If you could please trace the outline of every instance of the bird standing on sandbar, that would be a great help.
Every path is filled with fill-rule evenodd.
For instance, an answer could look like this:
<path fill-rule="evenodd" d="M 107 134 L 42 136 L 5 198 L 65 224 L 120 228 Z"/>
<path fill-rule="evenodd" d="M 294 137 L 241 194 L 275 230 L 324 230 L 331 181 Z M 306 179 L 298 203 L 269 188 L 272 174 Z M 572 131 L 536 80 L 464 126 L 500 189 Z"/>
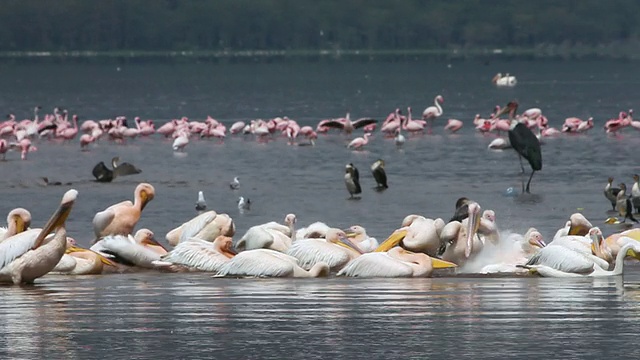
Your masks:
<path fill-rule="evenodd" d="M 359 181 L 359 171 L 352 163 L 348 163 L 345 168 L 346 169 L 344 177 L 345 182 L 347 189 L 350 194 L 350 199 L 353 199 L 355 194 L 361 194 L 361 187 Z"/>

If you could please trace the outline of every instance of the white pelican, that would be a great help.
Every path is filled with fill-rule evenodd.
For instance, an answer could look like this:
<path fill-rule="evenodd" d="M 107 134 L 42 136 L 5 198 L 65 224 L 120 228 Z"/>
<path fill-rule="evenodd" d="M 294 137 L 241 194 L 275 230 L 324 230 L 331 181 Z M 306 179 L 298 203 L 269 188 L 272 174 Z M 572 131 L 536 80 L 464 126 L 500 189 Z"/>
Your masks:
<path fill-rule="evenodd" d="M 445 225 L 444 221 L 440 218 L 434 219 L 429 219 L 419 215 L 412 214 L 405 217 L 402 223 L 402 227 L 394 231 L 375 251 L 378 252 L 386 252 L 395 246 L 398 245 L 412 252 L 422 252 L 432 256 L 436 256 L 441 245 L 440 234 Z"/>
<path fill-rule="evenodd" d="M 546 277 L 599 277 L 621 275 L 623 271 L 624 261 L 625 256 L 630 256 L 640 260 L 640 247 L 632 243 L 627 243 L 619 251 L 615 259 L 615 265 L 612 271 L 607 270 L 608 266 L 604 267 L 595 262 L 592 256 L 587 256 L 577 251 L 572 250 L 562 246 L 552 244 L 542 249 L 535 255 L 530 260 L 525 266 L 533 273 Z M 599 252 L 598 248 L 603 244 L 602 233 L 599 231 L 590 231 L 590 235 L 596 252 Z"/>
<path fill-rule="evenodd" d="M 480 224 L 479 218 L 480 206 L 475 202 L 472 201 L 468 203 L 468 217 L 462 220 L 462 222 L 454 220 L 445 225 L 441 232 L 441 240 L 446 243 L 450 243 L 442 255 L 442 259 L 448 261 L 458 264 L 460 266 L 466 262 L 472 254 L 478 253 L 484 245 L 477 235 L 478 228 Z"/>
<path fill-rule="evenodd" d="M 349 262 L 361 254 L 359 250 L 346 236 L 345 232 L 339 229 L 332 228 L 327 231 L 326 239 L 303 239 L 294 241 L 286 253 L 298 259 L 300 266 L 305 269 L 310 269 L 316 264 L 321 262 L 329 265 L 331 270 L 338 270 L 344 266 Z M 342 242 L 348 246 L 338 245 Z"/>
<path fill-rule="evenodd" d="M 17 284 L 24 283 L 32 283 L 35 279 L 45 275 L 53 269 L 65 253 L 66 245 L 66 231 L 64 224 L 70 212 L 78 194 L 73 188 L 65 193 L 58 208 L 42 229 L 31 229 L 5 239 L 0 245 L 0 282 Z M 55 229 L 54 237 L 46 237 L 50 232 Z"/>
<path fill-rule="evenodd" d="M 585 236 L 593 226 L 581 213 L 575 213 L 570 216 L 570 220 L 566 222 L 564 227 L 558 230 L 554 236 L 553 240 L 563 236 L 572 235 Z"/>
<path fill-rule="evenodd" d="M 318 238 L 322 238 L 326 237 L 326 233 L 331 228 L 326 224 L 322 222 L 315 222 L 306 227 L 301 228 L 296 231 L 295 239 Z"/>
<path fill-rule="evenodd" d="M 170 231 L 166 234 L 166 238 L 169 244 L 173 246 L 192 237 L 196 237 L 203 240 L 212 242 L 216 238 L 221 235 L 232 237 L 235 233 L 235 225 L 229 215 L 225 214 L 218 214 L 212 210 L 198 215 L 192 219 L 184 223 L 178 227 Z"/>
<path fill-rule="evenodd" d="M 15 208 L 8 213 L 7 220 L 7 228 L 0 228 L 0 242 L 7 238 L 25 231 L 29 228 L 31 221 L 31 215 L 29 211 L 23 208 Z"/>
<path fill-rule="evenodd" d="M 516 234 L 512 234 L 501 241 L 492 256 L 488 258 L 484 252 L 482 258 L 491 262 L 483 267 L 477 272 L 481 274 L 502 273 L 526 274 L 528 270 L 521 267 L 521 265 L 527 262 L 529 258 L 538 252 L 542 248 L 546 246 L 542 236 L 535 228 L 530 228 L 523 236 Z"/>
<path fill-rule="evenodd" d="M 379 245 L 377 239 L 372 237 L 368 236 L 364 227 L 358 225 L 354 225 L 348 229 L 344 230 L 347 237 L 351 239 L 354 244 L 364 253 L 374 252 Z"/>
<path fill-rule="evenodd" d="M 487 240 L 494 245 L 498 245 L 500 241 L 500 235 L 496 223 L 496 216 L 494 210 L 485 210 L 480 220 L 479 228 L 478 229 L 478 233 L 482 235 L 482 239 L 485 244 Z"/>
<path fill-rule="evenodd" d="M 103 256 L 93 251 L 77 246 L 75 242 L 70 239 L 72 238 L 67 238 L 67 245 L 66 252 L 55 267 L 50 273 L 73 275 L 93 275 L 103 273 L 104 265 L 115 266 L 115 264 Z"/>
<path fill-rule="evenodd" d="M 262 277 L 315 277 L 328 276 L 330 271 L 329 267 L 326 263 L 318 262 L 307 271 L 298 265 L 296 258 L 280 252 L 268 249 L 255 249 L 242 252 L 235 256 L 222 266 L 219 272 L 219 276 L 239 276 Z"/>
<path fill-rule="evenodd" d="M 605 251 L 609 253 L 611 258 L 615 258 L 620 250 L 625 244 L 630 243 L 635 244 L 640 246 L 640 228 L 636 228 L 628 230 L 622 232 L 611 235 L 605 239 Z"/>
<path fill-rule="evenodd" d="M 356 258 L 338 272 L 337 276 L 362 277 L 370 278 L 373 277 L 429 277 L 434 268 L 444 268 L 455 267 L 455 264 L 434 258 L 432 258 L 426 254 L 410 252 L 400 247 L 395 247 L 386 252 L 377 252 L 364 254 Z"/>
<path fill-rule="evenodd" d="M 243 237 L 236 243 L 236 248 L 240 251 L 264 248 L 270 249 L 282 252 L 286 252 L 292 244 L 292 239 L 295 235 L 294 225 L 297 217 L 293 214 L 287 214 L 284 221 L 285 225 L 280 224 L 276 222 L 271 222 L 249 228 Z"/>
<path fill-rule="evenodd" d="M 104 237 L 89 249 L 117 262 L 123 263 L 127 265 L 145 268 L 155 268 L 153 261 L 160 260 L 161 256 L 167 254 L 166 249 L 155 240 L 153 232 L 147 229 L 141 229 L 136 232 L 135 237 L 130 235 L 112 235 Z"/>
<path fill-rule="evenodd" d="M 179 243 L 175 248 L 165 255 L 161 256 L 161 260 L 153 261 L 153 264 L 159 267 L 166 267 L 174 265 L 179 265 L 200 271 L 213 272 L 218 272 L 224 264 L 236 255 L 231 237 L 220 235 L 212 242 L 206 241 L 196 238 L 191 238 Z"/>
<path fill-rule="evenodd" d="M 134 203 L 128 200 L 115 204 L 100 212 L 96 213 L 93 219 L 93 224 L 95 235 L 97 240 L 106 235 L 127 235 L 131 234 L 140 217 L 142 211 L 149 201 L 153 200 L 155 193 L 154 187 L 147 183 L 140 183 L 136 188 L 134 192 Z"/>
<path fill-rule="evenodd" d="M 515 76 L 509 75 L 509 73 L 507 73 L 504 77 L 500 72 L 493 77 L 492 81 L 496 86 L 501 87 L 513 87 L 517 84 L 517 80 Z"/>

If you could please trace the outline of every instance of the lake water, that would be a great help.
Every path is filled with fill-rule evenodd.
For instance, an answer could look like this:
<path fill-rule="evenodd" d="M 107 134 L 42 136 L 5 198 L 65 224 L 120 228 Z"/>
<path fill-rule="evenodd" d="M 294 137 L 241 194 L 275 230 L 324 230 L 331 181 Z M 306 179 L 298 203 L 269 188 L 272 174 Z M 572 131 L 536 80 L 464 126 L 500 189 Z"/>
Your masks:
<path fill-rule="evenodd" d="M 615 62 L 402 62 L 329 62 L 250 64 L 93 64 L 0 65 L 4 88 L 0 110 L 29 118 L 34 105 L 42 105 L 46 113 L 60 105 L 84 119 L 142 116 L 159 123 L 182 116 L 200 120 L 209 115 L 230 125 L 234 121 L 287 115 L 305 126 L 350 111 L 353 118 L 372 116 L 383 120 L 394 108 L 412 106 L 417 115 L 439 94 L 444 95 L 444 115 L 436 122 L 434 135 L 410 136 L 402 151 L 376 131 L 365 151 L 351 152 L 344 147 L 351 138 L 337 133 L 321 135 L 314 147 L 289 146 L 283 137 L 259 144 L 250 136 L 229 136 L 225 141 L 192 139 L 184 154 L 174 154 L 170 141 L 156 136 L 120 145 L 104 141 L 82 153 L 77 143 L 38 142 L 26 162 L 13 152 L 0 165 L 0 215 L 20 206 L 31 210 L 34 226 L 42 226 L 69 186 L 79 190 L 79 198 L 67 223 L 68 234 L 86 246 L 93 239 L 92 216 L 115 202 L 131 198 L 137 182 L 153 183 L 157 196 L 145 209 L 138 226 L 152 229 L 158 238 L 195 215 L 194 204 L 199 190 L 204 191 L 209 208 L 233 216 L 239 237 L 251 226 L 296 213 L 299 227 L 318 221 L 342 228 L 358 223 L 381 241 L 410 213 L 449 219 L 457 197 L 466 196 L 495 211 L 501 231 L 523 233 L 533 225 L 549 240 L 573 212 L 580 211 L 607 235 L 618 230 L 603 223 L 611 206 L 601 193 L 609 175 L 631 186 L 633 173 L 640 172 L 637 156 L 640 133 L 626 128 L 621 137 L 608 137 L 601 128 L 605 121 L 635 106 L 635 88 L 640 85 L 640 72 L 635 63 Z M 206 274 L 134 274 L 79 278 L 48 276 L 38 280 L 36 286 L 3 288 L 0 292 L 0 358 L 84 358 L 109 355 L 131 358 L 271 358 L 296 357 L 323 358 L 424 358 L 443 355 L 483 358 L 539 357 L 546 358 L 635 358 L 633 342 L 638 332 L 640 267 L 630 263 L 622 279 L 570 279 L 445 277 L 414 280 L 364 280 L 346 279 L 290 280 L 212 279 Z M 470 123 L 476 113 L 487 116 L 496 104 L 503 105 L 518 98 L 521 108 L 541 107 L 553 126 L 559 127 L 567 116 L 594 117 L 597 126 L 585 135 L 547 138 L 542 148 L 544 167 L 532 180 L 532 196 L 505 197 L 506 189 L 522 185 L 517 158 L 513 151 L 488 151 L 487 144 L 496 137 L 477 134 Z M 92 166 L 117 156 L 140 167 L 144 172 L 105 184 L 92 182 Z M 360 200 L 349 200 L 343 179 L 344 165 L 350 162 L 359 167 L 363 192 Z M 385 159 L 390 189 L 378 193 L 368 168 L 377 158 Z M 516 74 L 519 84 L 513 89 L 495 89 L 489 81 L 496 72 Z M 467 125 L 456 135 L 448 135 L 441 129 L 448 118 L 462 119 Z M 236 206 L 238 196 L 250 197 L 253 209 L 241 215 Z M 68 186 L 43 186 L 40 177 L 72 184 Z M 239 175 L 242 188 L 232 192 L 227 183 Z"/>

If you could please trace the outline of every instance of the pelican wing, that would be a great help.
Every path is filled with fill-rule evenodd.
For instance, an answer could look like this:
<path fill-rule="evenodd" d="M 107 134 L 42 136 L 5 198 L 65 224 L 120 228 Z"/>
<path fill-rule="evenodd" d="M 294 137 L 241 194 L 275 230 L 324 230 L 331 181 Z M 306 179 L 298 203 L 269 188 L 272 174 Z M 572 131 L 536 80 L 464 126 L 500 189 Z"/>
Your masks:
<path fill-rule="evenodd" d="M 153 261 L 160 260 L 160 255 L 152 250 L 144 246 L 137 243 L 131 235 L 126 236 L 120 235 L 114 236 L 106 236 L 101 241 L 106 253 L 112 254 L 125 260 L 137 266 L 148 268 L 154 268 Z"/>
<path fill-rule="evenodd" d="M 360 277 L 411 277 L 413 274 L 413 269 L 401 261 L 392 258 L 386 253 L 377 252 L 379 253 L 369 253 L 361 255 L 350 262 L 342 269 L 338 272 L 337 276 Z"/>
<path fill-rule="evenodd" d="M 530 258 L 526 265 L 542 265 L 565 273 L 580 274 L 587 274 L 593 271 L 594 266 L 594 262 L 578 252 L 565 247 L 552 244 L 543 248 L 536 254 Z"/>
<path fill-rule="evenodd" d="M 248 229 L 244 236 L 235 244 L 236 248 L 241 251 L 248 250 L 264 248 L 269 248 L 273 242 L 273 237 L 263 226 L 259 225 L 260 226 L 254 226 Z"/>
<path fill-rule="evenodd" d="M 299 264 L 303 269 L 308 270 L 316 264 L 320 262 L 326 263 L 333 270 L 340 268 L 350 261 L 350 257 L 348 253 L 339 246 L 327 242 L 323 239 L 305 239 L 294 242 L 287 252 L 287 254 L 297 258 Z"/>
<path fill-rule="evenodd" d="M 99 238 L 100 236 L 100 232 L 104 229 L 114 220 L 116 214 L 110 207 L 103 211 L 96 213 L 92 221 L 96 237 Z"/>
<path fill-rule="evenodd" d="M 316 222 L 309 225 L 308 227 L 297 230 L 295 238 L 297 239 L 314 238 L 320 238 L 325 236 L 329 226 L 324 223 L 320 222 Z"/>
<path fill-rule="evenodd" d="M 68 273 L 72 271 L 76 267 L 77 263 L 76 259 L 72 256 L 67 254 L 64 254 L 58 263 L 51 272 L 56 273 Z"/>
<path fill-rule="evenodd" d="M 196 236 L 201 230 L 215 219 L 218 214 L 214 211 L 209 211 L 195 217 L 191 220 L 182 225 L 182 229 L 180 237 L 180 242 L 185 241 L 190 238 Z"/>
<path fill-rule="evenodd" d="M 296 266 L 296 259 L 281 253 L 272 250 L 264 249 L 258 249 L 241 252 L 220 268 L 219 274 L 223 276 L 244 276 L 267 277 L 285 277 L 292 274 L 294 266 Z"/>
<path fill-rule="evenodd" d="M 28 252 L 35 244 L 35 241 L 41 230 L 42 229 L 30 229 L 18 234 L 17 234 L 6 239 L 0 243 L 0 270 L 16 259 Z"/>
<path fill-rule="evenodd" d="M 177 264 L 183 265 L 203 271 L 212 272 L 216 272 L 230 259 L 218 252 L 211 242 L 196 238 L 190 238 L 185 241 L 178 244 L 175 248 L 165 255 L 161 257 L 162 261 Z"/>

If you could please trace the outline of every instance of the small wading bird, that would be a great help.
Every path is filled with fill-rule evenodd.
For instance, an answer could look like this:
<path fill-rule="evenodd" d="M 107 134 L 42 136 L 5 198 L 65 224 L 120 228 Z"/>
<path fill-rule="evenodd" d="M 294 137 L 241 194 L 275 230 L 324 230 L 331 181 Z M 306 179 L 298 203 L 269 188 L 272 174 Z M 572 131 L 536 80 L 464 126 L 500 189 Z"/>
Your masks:
<path fill-rule="evenodd" d="M 532 171 L 525 188 L 522 190 L 530 194 L 530 183 L 535 172 L 542 170 L 542 160 L 540 142 L 533 132 L 524 124 L 519 122 L 514 118 L 519 104 L 515 101 L 511 101 L 494 116 L 497 118 L 508 111 L 511 125 L 508 135 L 511 146 L 515 149 L 518 154 L 522 171 L 524 173 L 524 167 L 522 163 L 522 156 L 530 163 Z"/>
<path fill-rule="evenodd" d="M 119 165 L 119 157 L 113 157 L 112 160 L 112 164 L 113 170 L 107 168 L 105 164 L 101 161 L 93 168 L 92 173 L 98 182 L 110 182 L 118 176 L 122 176 L 141 173 L 142 171 L 133 165 L 126 162 Z"/>
<path fill-rule="evenodd" d="M 199 214 L 204 212 L 207 208 L 207 206 L 203 193 L 203 191 L 199 191 L 198 195 L 198 199 L 195 205 L 195 208 L 196 210 Z"/>
<path fill-rule="evenodd" d="M 613 177 L 609 177 L 607 183 L 607 184 L 604 189 L 604 193 L 605 197 L 609 200 L 612 206 L 612 211 L 616 211 L 617 196 L 620 191 L 620 188 L 615 188 L 611 186 L 614 179 Z"/>
<path fill-rule="evenodd" d="M 361 187 L 359 181 L 359 172 L 357 168 L 351 163 L 350 163 L 345 166 L 346 169 L 344 177 L 345 183 L 348 191 L 350 195 L 350 199 L 353 199 L 355 194 L 361 194 Z"/>
<path fill-rule="evenodd" d="M 619 191 L 616 196 L 616 209 L 619 215 L 619 216 L 623 218 L 622 223 L 625 223 L 627 219 L 629 219 L 638 224 L 638 220 L 633 217 L 633 206 L 630 197 L 626 193 L 626 185 L 623 183 L 619 183 Z M 609 224 L 616 224 L 618 219 L 614 218 L 608 218 L 605 222 Z"/>
<path fill-rule="evenodd" d="M 376 180 L 377 185 L 376 189 L 383 190 L 388 188 L 387 182 L 387 178 L 386 173 L 384 169 L 385 164 L 383 159 L 379 159 L 373 163 L 371 167 L 371 170 L 375 180 Z"/>
<path fill-rule="evenodd" d="M 238 190 L 240 187 L 239 177 L 238 179 L 237 175 L 229 185 L 231 190 Z"/>

